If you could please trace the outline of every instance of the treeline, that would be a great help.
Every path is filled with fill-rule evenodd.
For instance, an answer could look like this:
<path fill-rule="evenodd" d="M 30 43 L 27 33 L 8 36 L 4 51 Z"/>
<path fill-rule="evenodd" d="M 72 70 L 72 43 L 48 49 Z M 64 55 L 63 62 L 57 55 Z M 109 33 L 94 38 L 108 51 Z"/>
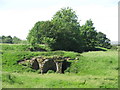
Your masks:
<path fill-rule="evenodd" d="M 48 45 L 51 49 L 56 50 L 62 50 L 73 51 L 77 51 L 81 52 L 83 51 L 95 49 L 95 47 L 98 47 L 111 48 L 110 40 L 108 39 L 104 33 L 96 31 L 94 25 L 93 27 L 93 23 L 91 19 L 86 21 L 86 23 L 85 24 L 81 26 L 77 16 L 75 12 L 71 8 L 67 7 L 68 8 L 63 8 L 56 13 L 50 21 L 41 21 L 37 22 L 34 26 L 29 32 L 27 39 L 30 44 L 35 47 L 38 44 L 44 44 Z"/>
<path fill-rule="evenodd" d="M 0 36 L 0 43 L 4 43 L 13 44 L 26 44 L 28 42 L 26 40 L 22 40 L 19 38 L 15 36 L 13 37 L 9 35 L 10 36 L 6 36 L 2 35 L 4 36 Z"/>

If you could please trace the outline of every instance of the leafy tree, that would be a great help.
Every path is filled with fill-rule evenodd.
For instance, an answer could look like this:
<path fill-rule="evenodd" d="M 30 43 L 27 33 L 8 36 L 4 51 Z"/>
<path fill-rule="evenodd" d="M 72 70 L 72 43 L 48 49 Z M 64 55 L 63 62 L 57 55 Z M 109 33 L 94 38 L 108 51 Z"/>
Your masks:
<path fill-rule="evenodd" d="M 97 42 L 98 46 L 106 48 L 109 48 L 107 49 L 111 48 L 110 40 L 108 39 L 104 33 L 100 32 L 98 32 L 97 35 Z"/>
<path fill-rule="evenodd" d="M 79 42 L 83 39 L 80 38 L 80 34 L 78 33 L 80 33 L 79 28 L 80 27 L 77 16 L 75 13 L 76 12 L 71 9 L 71 8 L 67 7 L 69 8 L 64 8 L 58 11 L 53 17 L 52 21 L 51 21 L 53 25 L 53 26 L 51 30 L 53 33 L 52 38 L 53 38 L 55 42 L 50 45 L 52 49 L 53 48 L 55 50 L 68 50 L 79 51 L 80 49 L 81 43 Z"/>
<path fill-rule="evenodd" d="M 35 44 L 44 43 L 46 44 L 54 50 L 70 50 L 79 51 L 81 46 L 82 46 L 80 42 L 81 41 L 83 40 L 80 37 L 80 33 L 79 35 L 80 31 L 79 28 L 80 26 L 78 21 L 76 20 L 78 19 L 75 13 L 76 12 L 69 8 L 64 8 L 60 10 L 54 15 L 52 20 L 50 21 L 40 21 L 35 24 L 35 25 L 30 31 L 28 35 L 27 40 L 32 44 L 30 45 L 35 46 Z"/>
<path fill-rule="evenodd" d="M 40 43 L 44 44 L 42 43 L 47 44 L 53 39 L 48 38 L 52 35 L 51 34 L 50 30 L 52 25 L 50 21 L 38 21 L 30 31 L 27 37 L 28 42 L 32 45 L 31 46 L 30 48 L 33 50 L 38 49 L 38 45 L 36 44 L 42 44 Z"/>
<path fill-rule="evenodd" d="M 2 36 L 2 42 L 5 43 L 11 43 L 12 45 L 13 41 L 11 36 Z"/>
<path fill-rule="evenodd" d="M 7 38 L 3 35 L 2 37 L 1 35 L 1 40 L 2 38 L 1 42 L 4 43 L 5 42 L 5 38 Z"/>
<path fill-rule="evenodd" d="M 32 45 L 36 44 L 37 42 L 37 44 L 40 43 L 39 38 L 40 37 L 39 34 L 39 27 L 40 29 L 39 25 L 40 27 L 40 22 L 37 22 L 34 26 L 30 31 L 27 37 L 28 42 Z"/>
<path fill-rule="evenodd" d="M 102 37 L 100 42 L 99 40 L 97 39 L 101 37 L 100 36 L 95 29 L 95 26 L 94 28 L 92 20 L 87 20 L 85 24 L 85 25 L 80 26 L 80 23 L 78 22 L 78 18 L 75 12 L 71 8 L 67 7 L 68 8 L 63 8 L 57 12 L 56 13 L 51 20 L 52 21 L 41 21 L 37 22 L 34 26 L 30 31 L 27 37 L 28 42 L 29 42 L 34 50 L 37 46 L 37 44 L 39 44 L 43 43 L 49 46 L 51 49 L 56 50 L 61 50 L 76 51 L 80 51 L 80 52 L 85 50 L 89 50 L 93 49 L 100 43 L 101 46 L 104 47 L 109 47 L 109 39 L 105 39 L 102 43 Z M 104 42 L 104 46 L 103 44 Z"/>
<path fill-rule="evenodd" d="M 27 40 L 32 44 L 39 44 L 44 42 L 43 39 L 45 37 L 46 37 L 50 36 L 51 22 L 49 21 L 38 21 L 30 31 L 27 37 Z"/>
<path fill-rule="evenodd" d="M 15 36 L 12 38 L 14 44 L 22 43 L 21 42 L 22 40 Z"/>
<path fill-rule="evenodd" d="M 10 36 L 6 36 L 2 35 L 1 37 L 0 35 L 0 43 L 5 43 L 16 44 L 21 43 L 22 40 L 15 36 L 13 38 L 9 35 Z"/>
<path fill-rule="evenodd" d="M 96 45 L 97 40 L 96 35 L 97 37 L 97 32 L 96 31 L 94 26 L 93 28 L 93 23 L 91 19 L 89 20 L 87 20 L 84 26 L 83 24 L 80 28 L 81 33 L 80 33 L 84 41 L 84 49 L 88 50 L 93 49 L 94 49 L 97 44 Z"/>

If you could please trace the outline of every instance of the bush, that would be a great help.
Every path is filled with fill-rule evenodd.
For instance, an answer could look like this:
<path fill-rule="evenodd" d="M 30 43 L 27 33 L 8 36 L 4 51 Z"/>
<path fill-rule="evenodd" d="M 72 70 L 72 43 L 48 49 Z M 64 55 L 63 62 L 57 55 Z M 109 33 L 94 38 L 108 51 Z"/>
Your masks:
<path fill-rule="evenodd" d="M 47 72 L 48 74 L 51 73 L 56 73 L 52 70 L 48 70 Z"/>

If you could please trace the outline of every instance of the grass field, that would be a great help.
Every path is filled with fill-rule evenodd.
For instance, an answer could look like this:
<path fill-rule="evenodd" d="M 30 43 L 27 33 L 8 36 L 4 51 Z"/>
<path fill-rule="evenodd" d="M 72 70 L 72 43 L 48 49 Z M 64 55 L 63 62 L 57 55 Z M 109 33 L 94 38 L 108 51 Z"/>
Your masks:
<path fill-rule="evenodd" d="M 2 87 L 5 88 L 118 88 L 118 52 L 117 50 L 99 51 L 95 51 L 80 53 L 64 51 L 58 51 L 38 52 L 31 52 L 27 50 L 27 46 L 23 46 L 7 45 L 3 45 L 2 51 L 0 51 L 2 54 L 2 68 L 3 66 L 2 73 Z M 37 55 L 44 56 L 54 56 L 52 55 L 65 56 L 70 57 L 74 59 L 74 58 L 78 57 L 81 59 L 77 60 L 71 60 L 71 66 L 66 70 L 64 74 L 50 73 L 42 74 L 44 75 L 38 74 L 38 71 L 35 71 L 28 67 L 25 67 L 16 63 L 18 60 L 26 58 L 30 58 L 34 56 L 39 56 Z"/>

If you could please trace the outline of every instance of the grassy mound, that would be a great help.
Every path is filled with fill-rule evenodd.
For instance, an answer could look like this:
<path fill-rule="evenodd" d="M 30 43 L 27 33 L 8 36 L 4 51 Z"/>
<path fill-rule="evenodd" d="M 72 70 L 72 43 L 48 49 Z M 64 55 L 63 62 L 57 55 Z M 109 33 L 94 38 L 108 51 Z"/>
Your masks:
<path fill-rule="evenodd" d="M 100 51 L 95 51 L 80 53 L 64 51 L 56 51 L 36 52 L 30 52 L 27 45 L 2 45 L 2 50 L 0 51 L 2 59 L 2 67 L 3 75 L 2 73 L 3 81 L 3 88 L 117 88 L 118 86 L 118 53 L 116 50 Z M 25 66 L 17 64 L 17 61 L 25 59 L 29 59 L 35 56 L 41 56 L 48 57 L 55 56 L 53 55 L 60 56 L 69 57 L 73 59 L 73 60 L 68 61 L 71 62 L 71 66 L 65 71 L 65 74 L 47 73 L 43 75 L 38 74 L 37 71 L 32 70 L 29 66 Z"/>
<path fill-rule="evenodd" d="M 97 52 L 88 52 L 81 54 L 80 60 L 78 60 L 72 63 L 71 67 L 66 70 L 66 72 L 68 72 L 80 74 L 87 75 L 85 74 L 90 75 L 111 75 L 116 76 L 118 75 L 117 71 L 118 73 L 118 52 L 116 51 L 110 51 L 102 52 L 104 51 L 101 51 Z"/>
<path fill-rule="evenodd" d="M 56 51 L 40 52 L 32 52 L 28 51 L 28 45 L 14 45 L 10 44 L 12 45 L 2 45 L 2 52 L 1 50 L 2 56 L 2 67 L 3 71 L 14 72 L 22 72 L 27 71 L 27 72 L 31 71 L 35 71 L 31 69 L 30 66 L 23 66 L 18 64 L 17 62 L 20 60 L 26 59 L 30 59 L 34 57 L 34 56 L 38 56 L 49 57 L 56 55 L 54 56 L 60 56 L 69 57 L 73 59 L 77 56 L 81 56 L 79 55 L 81 54 L 73 52 L 61 51 Z"/>

